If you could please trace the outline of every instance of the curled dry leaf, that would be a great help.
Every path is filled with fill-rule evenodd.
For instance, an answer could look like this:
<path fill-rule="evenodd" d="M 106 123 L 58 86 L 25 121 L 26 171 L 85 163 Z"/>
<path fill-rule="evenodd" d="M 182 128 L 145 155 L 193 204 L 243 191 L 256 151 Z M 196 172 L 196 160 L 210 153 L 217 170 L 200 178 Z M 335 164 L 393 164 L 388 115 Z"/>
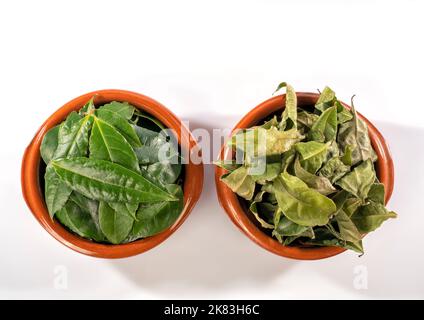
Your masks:
<path fill-rule="evenodd" d="M 229 172 L 221 177 L 222 181 L 249 204 L 250 210 L 257 221 L 258 225 L 284 245 L 338 246 L 363 254 L 362 236 L 366 233 L 376 230 L 385 220 L 396 217 L 395 213 L 387 210 L 384 205 L 384 185 L 378 183 L 374 167 L 377 158 L 371 144 L 366 123 L 359 118 L 353 106 L 351 110 L 344 107 L 330 88 L 325 86 L 312 110 L 298 108 L 295 90 L 284 81 L 278 87 L 276 91 L 286 88 L 285 107 L 280 117 L 273 115 L 261 125 L 244 129 L 233 136 L 228 145 L 243 154 L 242 163 L 238 163 L 234 160 L 215 163 Z"/>

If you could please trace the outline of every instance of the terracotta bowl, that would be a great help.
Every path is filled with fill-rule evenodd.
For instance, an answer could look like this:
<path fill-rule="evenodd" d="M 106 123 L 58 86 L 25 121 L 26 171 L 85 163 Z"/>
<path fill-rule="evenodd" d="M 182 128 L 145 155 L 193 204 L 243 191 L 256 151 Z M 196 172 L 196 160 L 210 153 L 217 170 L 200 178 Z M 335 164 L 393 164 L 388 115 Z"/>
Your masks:
<path fill-rule="evenodd" d="M 183 210 L 179 218 L 171 227 L 156 235 L 126 244 L 114 245 L 95 243 L 80 237 L 68 231 L 58 222 L 50 218 L 45 203 L 40 181 L 43 177 L 43 166 L 39 151 L 40 145 L 45 134 L 49 129 L 62 122 L 70 112 L 80 109 L 94 95 L 94 104 L 99 105 L 114 101 L 125 101 L 157 118 L 167 127 L 173 129 L 177 136 L 182 151 L 188 154 L 198 151 L 198 146 L 188 130 L 175 115 L 160 103 L 144 95 L 128 91 L 118 90 L 101 90 L 82 95 L 70 101 L 60 108 L 49 117 L 40 128 L 26 150 L 22 161 L 21 178 L 23 196 L 28 206 L 39 223 L 57 240 L 68 247 L 76 251 L 87 255 L 104 258 L 122 258 L 142 253 L 158 245 L 170 236 L 185 220 L 199 199 L 203 184 L 203 164 L 194 164 L 189 158 L 189 163 L 184 165 L 184 182 L 183 186 L 184 196 L 184 205 Z"/>
<path fill-rule="evenodd" d="M 215 172 L 215 179 L 217 192 L 220 203 L 234 224 L 252 240 L 265 249 L 280 256 L 296 259 L 305 260 L 311 260 L 327 258 L 339 254 L 347 249 L 336 247 L 296 247 L 284 246 L 270 236 L 263 232 L 255 223 L 244 202 L 223 183 L 219 178 L 226 172 L 223 168 L 216 167 Z M 383 137 L 376 127 L 359 113 L 359 117 L 367 123 L 372 144 L 379 158 L 376 164 L 376 170 L 378 178 L 385 186 L 386 191 L 385 198 L 386 203 L 390 198 L 393 190 L 394 182 L 394 175 L 393 162 L 387 145 Z M 233 134 L 238 129 L 253 127 L 252 126 L 263 123 L 263 120 L 277 112 L 280 114 L 285 105 L 285 95 L 280 95 L 265 101 L 256 107 L 243 117 L 233 130 Z M 297 93 L 298 107 L 312 107 L 318 99 L 319 95 L 315 93 Z M 224 145 L 221 150 L 220 155 L 221 159 L 231 159 L 232 155 L 231 150 Z M 350 108 L 347 104 L 343 103 L 346 108 Z"/>

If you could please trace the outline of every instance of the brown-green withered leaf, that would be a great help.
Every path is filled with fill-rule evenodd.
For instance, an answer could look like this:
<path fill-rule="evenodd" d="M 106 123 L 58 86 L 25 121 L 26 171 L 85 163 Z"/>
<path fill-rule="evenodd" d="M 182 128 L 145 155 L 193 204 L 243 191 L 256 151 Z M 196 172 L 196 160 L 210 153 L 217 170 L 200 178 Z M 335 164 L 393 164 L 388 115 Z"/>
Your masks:
<path fill-rule="evenodd" d="M 267 129 L 259 127 L 248 129 L 238 133 L 231 138 L 228 142 L 229 146 L 235 147 L 241 150 L 246 154 L 250 156 L 266 156 L 280 154 L 287 151 L 295 144 L 305 138 L 295 129 L 291 129 L 287 131 L 281 131 L 274 127 Z"/>
<path fill-rule="evenodd" d="M 295 145 L 296 150 L 301 156 L 300 162 L 303 167 L 304 168 L 311 173 L 314 174 L 319 170 L 326 159 L 329 146 L 329 143 L 322 143 L 314 141 L 307 142 L 300 142 Z"/>
<path fill-rule="evenodd" d="M 342 178 L 335 183 L 342 188 L 356 197 L 364 201 L 366 198 L 376 178 L 373 164 L 371 160 L 367 160 L 356 167 L 349 173 L 348 173 Z"/>
<path fill-rule="evenodd" d="M 358 117 L 353 105 L 352 106 L 353 119 L 340 125 L 339 132 L 337 138 L 337 140 L 342 150 L 344 150 L 349 144 L 353 148 L 351 156 L 352 166 L 360 162 L 370 159 L 374 162 L 377 158 L 376 154 L 372 147 L 368 132 L 368 128 L 365 122 Z"/>
<path fill-rule="evenodd" d="M 294 172 L 297 177 L 307 184 L 310 188 L 314 189 L 323 195 L 327 195 L 336 192 L 336 188 L 334 188 L 330 180 L 323 176 L 318 176 L 309 172 L 302 167 L 300 163 L 298 156 L 295 161 L 294 168 Z"/>
<path fill-rule="evenodd" d="M 337 134 L 337 111 L 335 106 L 325 110 L 320 116 L 317 121 L 313 124 L 308 134 L 308 138 L 312 141 L 325 142 L 331 141 L 335 139 Z"/>
<path fill-rule="evenodd" d="M 336 211 L 336 207 L 333 201 L 325 196 L 307 186 L 303 181 L 296 177 L 284 172 L 278 178 L 274 180 L 274 190 L 279 206 L 286 217 L 297 224 L 304 226 L 319 226 L 327 224 L 331 215 Z"/>
<path fill-rule="evenodd" d="M 244 166 L 243 166 L 229 173 L 222 176 L 221 179 L 231 190 L 247 200 L 251 200 L 254 194 L 255 182 L 252 178 L 248 173 L 248 169 Z"/>
<path fill-rule="evenodd" d="M 365 233 L 371 232 L 375 230 L 380 227 L 383 222 L 391 218 L 396 218 L 397 216 L 395 212 L 389 211 L 380 203 L 371 202 L 359 208 L 359 210 L 353 215 L 351 219 L 355 224 L 360 232 Z"/>

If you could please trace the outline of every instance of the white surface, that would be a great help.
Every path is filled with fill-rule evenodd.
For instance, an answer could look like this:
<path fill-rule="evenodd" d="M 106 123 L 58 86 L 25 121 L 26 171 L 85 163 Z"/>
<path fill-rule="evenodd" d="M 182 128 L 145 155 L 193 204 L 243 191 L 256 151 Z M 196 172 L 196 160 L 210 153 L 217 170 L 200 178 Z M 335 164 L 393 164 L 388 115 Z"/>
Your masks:
<path fill-rule="evenodd" d="M 423 214 L 422 201 L 424 186 L 424 123 L 422 95 L 424 65 L 422 1 L 218 1 L 203 2 L 197 1 L 47 1 L 0 1 L 0 82 L 2 119 L 0 128 L 1 146 L 1 218 L 0 298 L 268 298 L 272 299 L 301 298 L 424 298 Z M 112 261 L 89 258 L 65 248 L 39 226 L 22 199 L 20 187 L 20 164 L 24 149 L 42 122 L 57 108 L 72 98 L 94 89 L 121 88 L 141 92 L 162 102 L 183 119 L 191 121 L 192 128 L 231 128 L 239 118 L 260 102 L 267 99 L 279 81 L 288 81 L 299 91 L 311 91 L 329 84 L 345 102 L 355 92 L 357 109 L 375 123 L 390 143 L 396 167 L 396 187 L 389 207 L 399 213 L 399 219 L 388 222 L 365 240 L 366 255 L 361 258 L 350 252 L 323 261 L 301 262 L 274 256 L 253 243 L 237 230 L 217 203 L 211 166 L 206 166 L 206 178 L 202 198 L 184 225 L 167 241 L 148 253 L 124 260 Z M 368 271 L 368 289 L 355 290 L 354 281 L 358 266 L 365 266 Z M 61 265 L 67 269 L 68 289 L 55 288 L 55 273 Z"/>

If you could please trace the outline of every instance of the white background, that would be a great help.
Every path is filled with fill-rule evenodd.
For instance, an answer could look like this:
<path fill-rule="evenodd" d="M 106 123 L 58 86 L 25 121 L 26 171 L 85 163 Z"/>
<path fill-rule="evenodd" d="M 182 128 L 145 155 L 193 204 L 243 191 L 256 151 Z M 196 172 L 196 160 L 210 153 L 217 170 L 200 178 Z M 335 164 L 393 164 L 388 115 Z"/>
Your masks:
<path fill-rule="evenodd" d="M 360 299 L 391 298 L 424 298 L 424 215 L 422 204 L 424 185 L 424 106 L 422 100 L 424 65 L 423 33 L 424 27 L 424 7 L 421 1 L 183 1 L 21 1 L 0 1 L 0 75 L 1 147 L 0 298 L 200 298 L 260 298 L 279 299 L 302 298 Z M 279 81 L 288 81 L 299 91 L 314 91 L 327 85 L 331 86 L 342 100 L 348 101 L 355 92 L 357 109 L 375 123 L 389 142 L 395 163 L 396 186 L 389 208 L 398 212 L 399 217 L 365 239 L 365 256 L 359 258 L 352 252 L 321 261 L 303 262 L 285 259 L 267 252 L 253 243 L 237 230 L 217 203 L 211 165 L 205 167 L 205 183 L 202 198 L 184 225 L 163 244 L 147 253 L 132 258 L 114 261 L 91 258 L 71 251 L 56 241 L 37 223 L 23 201 L 20 186 L 21 158 L 25 148 L 42 122 L 61 105 L 80 94 L 96 89 L 117 88 L 132 90 L 151 96 L 164 104 L 184 120 L 190 120 L 192 128 L 231 128 L 246 112 L 270 96 Z M 63 266 L 68 271 L 68 289 L 54 288 L 55 272 Z M 365 267 L 368 272 L 368 289 L 354 289 L 355 272 Z"/>

